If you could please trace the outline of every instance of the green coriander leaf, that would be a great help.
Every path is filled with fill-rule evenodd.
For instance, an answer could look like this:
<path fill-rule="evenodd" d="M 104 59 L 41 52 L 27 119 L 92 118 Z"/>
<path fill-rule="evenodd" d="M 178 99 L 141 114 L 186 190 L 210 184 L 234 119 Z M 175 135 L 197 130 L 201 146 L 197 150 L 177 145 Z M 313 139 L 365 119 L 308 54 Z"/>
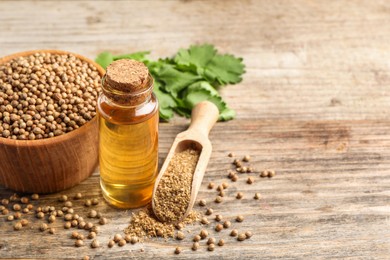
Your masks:
<path fill-rule="evenodd" d="M 244 68 L 244 64 L 242 62 L 243 58 L 237 58 L 231 55 L 216 55 L 210 62 L 205 70 L 207 78 L 212 78 L 216 80 L 220 85 L 233 84 L 240 82 L 242 79 L 241 75 L 245 72 Z"/>
<path fill-rule="evenodd" d="M 173 117 L 173 108 L 177 107 L 177 104 L 175 100 L 169 93 L 165 93 L 165 92 L 161 90 L 162 86 L 160 82 L 156 81 L 155 81 L 153 93 L 154 92 L 159 102 L 159 107 L 160 117 L 165 120 L 168 120 Z"/>
<path fill-rule="evenodd" d="M 163 65 L 159 70 L 155 72 L 157 78 L 164 83 L 165 83 L 165 90 L 170 93 L 171 93 L 173 97 L 177 97 L 179 92 L 188 86 L 192 83 L 200 79 L 200 77 L 191 73 L 177 71 L 173 66 L 169 65 Z"/>
<path fill-rule="evenodd" d="M 174 60 L 177 64 L 182 70 L 188 70 L 202 74 L 204 69 L 211 60 L 216 55 L 217 51 L 213 45 L 207 44 L 202 45 L 194 45 L 187 49 L 180 49 L 176 56 L 175 56 Z"/>
<path fill-rule="evenodd" d="M 234 119 L 236 115 L 235 111 L 229 108 L 224 109 L 222 112 L 221 112 L 219 116 L 219 120 L 224 121 L 226 121 Z"/>
<path fill-rule="evenodd" d="M 106 69 L 108 65 L 114 61 L 113 55 L 109 52 L 102 52 L 96 57 L 95 62 L 99 64 L 102 68 Z"/>

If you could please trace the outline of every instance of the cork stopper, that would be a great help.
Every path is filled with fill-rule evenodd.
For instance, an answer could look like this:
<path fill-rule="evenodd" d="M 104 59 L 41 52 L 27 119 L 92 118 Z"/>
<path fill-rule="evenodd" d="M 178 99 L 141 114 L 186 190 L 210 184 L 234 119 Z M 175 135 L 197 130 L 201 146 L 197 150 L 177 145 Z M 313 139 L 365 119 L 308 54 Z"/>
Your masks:
<path fill-rule="evenodd" d="M 141 62 L 134 60 L 125 59 L 121 59 L 113 62 L 107 67 L 105 80 L 108 85 L 113 89 L 124 92 L 129 93 L 136 93 L 142 91 L 145 87 L 146 82 L 147 84 L 149 72 L 147 67 Z"/>

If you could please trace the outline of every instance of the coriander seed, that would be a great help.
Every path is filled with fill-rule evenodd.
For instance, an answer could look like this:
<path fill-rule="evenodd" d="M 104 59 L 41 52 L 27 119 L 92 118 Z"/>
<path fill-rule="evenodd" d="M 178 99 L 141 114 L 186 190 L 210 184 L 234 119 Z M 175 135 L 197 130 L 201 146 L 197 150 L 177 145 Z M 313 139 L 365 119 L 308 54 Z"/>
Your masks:
<path fill-rule="evenodd" d="M 237 199 L 242 199 L 243 197 L 243 193 L 242 192 L 238 192 L 236 196 Z"/>
<path fill-rule="evenodd" d="M 49 215 L 48 222 L 51 223 L 55 222 L 56 218 L 54 215 L 51 215 L 50 217 Z"/>
<path fill-rule="evenodd" d="M 121 239 L 118 243 L 118 246 L 122 247 L 123 246 L 127 244 L 126 240 L 125 239 Z"/>
<path fill-rule="evenodd" d="M 254 199 L 258 200 L 261 199 L 261 194 L 259 193 L 255 193 L 254 198 Z"/>
<path fill-rule="evenodd" d="M 247 168 L 248 167 L 245 166 L 241 167 L 240 173 L 241 172 L 242 173 L 246 173 L 247 172 Z"/>
<path fill-rule="evenodd" d="M 230 232 L 230 236 L 234 237 L 238 235 L 238 231 L 235 229 L 234 229 Z"/>
<path fill-rule="evenodd" d="M 252 167 L 248 167 L 247 169 L 247 173 L 251 173 L 255 171 L 254 170 Z"/>
<path fill-rule="evenodd" d="M 207 218 L 208 217 L 204 217 L 201 219 L 201 223 L 204 224 L 209 224 L 209 222 Z"/>
<path fill-rule="evenodd" d="M 199 244 L 198 242 L 194 242 L 192 246 L 192 250 L 195 251 L 197 251 L 198 250 L 200 245 Z"/>
<path fill-rule="evenodd" d="M 86 237 L 82 234 L 78 234 L 77 239 L 82 240 L 86 239 L 84 238 Z"/>
<path fill-rule="evenodd" d="M 88 238 L 91 239 L 92 239 L 96 237 L 96 233 L 92 231 L 90 233 L 89 231 Z"/>
<path fill-rule="evenodd" d="M 236 182 L 238 180 L 238 176 L 236 175 L 235 175 L 230 179 L 234 182 Z"/>
<path fill-rule="evenodd" d="M 228 176 L 229 180 L 230 179 L 236 174 L 232 171 L 229 171 Z"/>
<path fill-rule="evenodd" d="M 211 215 L 213 212 L 214 211 L 210 208 L 209 207 L 206 211 L 206 215 Z"/>
<path fill-rule="evenodd" d="M 29 203 L 29 199 L 26 197 L 22 197 L 20 200 L 22 204 L 28 204 Z"/>
<path fill-rule="evenodd" d="M 181 248 L 180 247 L 176 247 L 174 253 L 176 254 L 180 254 L 181 252 Z"/>
<path fill-rule="evenodd" d="M 250 231 L 246 231 L 245 234 L 246 238 L 248 239 L 252 237 L 252 232 Z"/>
<path fill-rule="evenodd" d="M 214 244 L 215 244 L 216 240 L 215 238 L 209 238 L 207 242 L 207 245 Z"/>
<path fill-rule="evenodd" d="M 227 189 L 228 187 L 228 183 L 224 182 L 220 185 L 222 185 L 223 189 Z"/>
<path fill-rule="evenodd" d="M 89 207 L 92 205 L 91 199 L 90 201 L 89 199 L 85 201 L 84 206 Z"/>
<path fill-rule="evenodd" d="M 80 247 L 84 245 L 84 241 L 83 240 L 79 240 L 79 239 L 75 241 L 75 245 L 76 247 Z"/>
<path fill-rule="evenodd" d="M 70 201 L 66 201 L 64 204 L 65 207 L 71 208 L 73 205 L 74 204 Z"/>
<path fill-rule="evenodd" d="M 218 194 L 220 197 L 224 197 L 225 194 L 223 190 L 221 192 L 220 190 Z"/>
<path fill-rule="evenodd" d="M 45 232 L 43 231 L 47 230 L 48 226 L 47 224 L 43 223 L 41 223 L 39 227 L 40 231 Z"/>
<path fill-rule="evenodd" d="M 217 224 L 215 228 L 215 231 L 219 232 L 223 229 L 223 225 L 221 224 Z"/>
<path fill-rule="evenodd" d="M 98 248 L 100 246 L 99 242 L 95 239 L 91 242 L 91 248 Z"/>
<path fill-rule="evenodd" d="M 27 219 L 21 219 L 20 224 L 21 222 L 22 226 L 27 226 L 29 222 L 28 221 Z"/>
<path fill-rule="evenodd" d="M 15 220 L 16 219 L 20 219 L 22 215 L 20 212 L 16 212 L 14 215 Z"/>
<path fill-rule="evenodd" d="M 39 194 L 35 194 L 37 193 L 33 194 L 32 193 L 31 198 L 33 200 L 38 200 L 39 198 Z"/>
<path fill-rule="evenodd" d="M 108 220 L 106 218 L 102 218 L 99 220 L 99 223 L 100 225 L 104 225 L 108 223 Z"/>
<path fill-rule="evenodd" d="M 240 215 L 236 217 L 236 221 L 239 222 L 243 222 L 244 218 L 242 215 Z"/>
<path fill-rule="evenodd" d="M 82 194 L 80 193 L 76 193 L 74 197 L 75 200 L 78 200 L 82 198 Z"/>
<path fill-rule="evenodd" d="M 180 231 L 178 231 L 176 237 L 177 240 L 183 240 L 185 237 L 184 233 Z"/>
<path fill-rule="evenodd" d="M 219 185 L 217 188 L 217 191 L 223 191 L 224 189 L 223 185 Z"/>
<path fill-rule="evenodd" d="M 268 177 L 270 178 L 274 177 L 276 173 L 275 172 L 274 170 L 269 170 L 268 173 Z"/>
<path fill-rule="evenodd" d="M 224 241 L 223 239 L 220 239 L 218 243 L 218 246 L 223 246 L 225 242 Z"/>
<path fill-rule="evenodd" d="M 260 173 L 260 177 L 267 177 L 268 176 L 268 172 L 269 171 L 265 170 Z"/>
<path fill-rule="evenodd" d="M 199 206 L 206 206 L 206 200 L 202 199 L 199 201 Z"/>
<path fill-rule="evenodd" d="M 201 239 L 200 235 L 195 235 L 193 239 L 194 242 L 197 242 L 201 240 Z"/>
<path fill-rule="evenodd" d="M 178 230 L 182 230 L 184 227 L 185 226 L 181 223 L 179 223 L 175 225 L 175 228 Z"/>
<path fill-rule="evenodd" d="M 210 244 L 209 246 L 208 244 L 208 251 L 214 251 L 215 247 L 215 245 L 214 244 Z"/>
<path fill-rule="evenodd" d="M 87 222 L 84 228 L 86 230 L 91 230 L 93 227 L 94 226 L 93 223 L 89 222 Z"/>
<path fill-rule="evenodd" d="M 3 215 L 5 215 L 9 214 L 9 210 L 7 209 L 3 209 L 2 212 Z"/>
<path fill-rule="evenodd" d="M 71 227 L 71 223 L 68 221 L 64 223 L 64 229 L 69 229 Z"/>
<path fill-rule="evenodd" d="M 242 233 L 238 235 L 237 240 L 239 241 L 243 241 L 247 238 L 246 237 L 245 233 Z"/>
<path fill-rule="evenodd" d="M 64 202 L 68 200 L 68 197 L 65 195 L 61 195 L 63 196 L 60 196 L 58 200 L 61 202 Z"/>
<path fill-rule="evenodd" d="M 202 231 L 201 229 L 201 231 L 199 235 L 200 235 L 201 239 L 205 239 L 208 235 L 208 231 L 203 229 Z"/>
<path fill-rule="evenodd" d="M 71 222 L 71 226 L 74 227 L 78 226 L 78 221 L 76 220 L 72 220 Z"/>
<path fill-rule="evenodd" d="M 109 248 L 112 248 L 115 244 L 116 243 L 112 240 L 109 240 L 108 245 Z"/>
<path fill-rule="evenodd" d="M 254 178 L 252 177 L 248 177 L 247 182 L 249 184 L 253 184 L 254 182 Z"/>
<path fill-rule="evenodd" d="M 91 201 L 92 205 L 98 205 L 99 204 L 99 200 L 97 198 L 93 198 Z"/>
<path fill-rule="evenodd" d="M 208 189 L 213 189 L 215 184 L 212 182 L 211 181 L 208 185 Z"/>
<path fill-rule="evenodd" d="M 13 208 L 14 211 L 20 211 L 21 210 L 21 206 L 18 204 L 14 204 L 12 208 Z"/>
<path fill-rule="evenodd" d="M 14 230 L 16 230 L 17 231 L 22 229 L 22 225 L 19 221 L 18 223 L 15 223 L 14 226 Z"/>
<path fill-rule="evenodd" d="M 245 155 L 243 159 L 244 162 L 249 162 L 251 158 L 250 157 L 249 155 Z"/>
<path fill-rule="evenodd" d="M 215 216 L 215 220 L 218 222 L 219 222 L 223 219 L 222 215 L 218 214 Z"/>
<path fill-rule="evenodd" d="M 71 234 L 71 238 L 76 239 L 79 235 L 79 233 L 75 231 L 74 230 Z"/>
<path fill-rule="evenodd" d="M 49 230 L 50 235 L 51 234 L 55 234 L 56 230 L 55 228 L 51 227 Z"/>
<path fill-rule="evenodd" d="M 73 218 L 72 214 L 67 214 L 64 216 L 64 220 L 69 221 L 73 219 Z"/>
<path fill-rule="evenodd" d="M 231 222 L 230 221 L 226 221 L 223 223 L 223 227 L 225 228 L 229 228 L 231 226 Z"/>
<path fill-rule="evenodd" d="M 84 229 L 86 225 L 86 222 L 84 221 L 79 221 L 78 228 L 80 229 Z"/>
<path fill-rule="evenodd" d="M 120 234 L 115 234 L 113 239 L 115 242 L 119 242 L 122 238 L 122 235 Z"/>
<path fill-rule="evenodd" d="M 228 155 L 228 157 L 234 157 L 235 156 L 234 153 L 230 152 Z"/>
<path fill-rule="evenodd" d="M 97 216 L 97 212 L 95 210 L 91 210 L 88 214 L 88 217 L 91 218 L 95 218 Z"/>
<path fill-rule="evenodd" d="M 13 221 L 14 220 L 14 216 L 13 215 L 9 215 L 7 218 L 8 221 Z"/>
<path fill-rule="evenodd" d="M 2 205 L 7 206 L 9 204 L 9 200 L 7 199 L 2 199 L 1 201 Z"/>
<path fill-rule="evenodd" d="M 134 236 L 132 236 L 130 241 L 132 245 L 133 244 L 134 244 L 138 242 L 139 241 L 138 237 Z"/>
<path fill-rule="evenodd" d="M 42 212 L 38 212 L 36 215 L 37 218 L 40 219 L 44 218 L 44 215 L 46 215 Z"/>
<path fill-rule="evenodd" d="M 222 197 L 221 196 L 217 196 L 215 200 L 216 203 L 221 203 L 222 201 Z"/>

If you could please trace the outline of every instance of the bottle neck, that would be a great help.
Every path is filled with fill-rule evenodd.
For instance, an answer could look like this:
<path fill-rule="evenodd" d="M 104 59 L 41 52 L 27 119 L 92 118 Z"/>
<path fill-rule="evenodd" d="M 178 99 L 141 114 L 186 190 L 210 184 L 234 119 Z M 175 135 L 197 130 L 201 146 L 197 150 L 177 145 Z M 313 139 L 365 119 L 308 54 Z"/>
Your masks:
<path fill-rule="evenodd" d="M 139 106 L 146 103 L 150 101 L 151 95 L 153 91 L 154 82 L 153 77 L 149 74 L 145 85 L 136 92 L 119 90 L 114 88 L 107 83 L 106 78 L 106 74 L 102 79 L 102 91 L 104 95 L 108 98 L 108 100 L 120 106 L 132 107 Z"/>

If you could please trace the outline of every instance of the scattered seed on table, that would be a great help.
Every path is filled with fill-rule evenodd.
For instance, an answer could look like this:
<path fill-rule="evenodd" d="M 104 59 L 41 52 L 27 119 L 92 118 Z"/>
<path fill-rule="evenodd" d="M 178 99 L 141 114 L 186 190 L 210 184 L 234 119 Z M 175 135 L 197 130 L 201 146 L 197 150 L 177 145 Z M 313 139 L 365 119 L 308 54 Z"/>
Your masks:
<path fill-rule="evenodd" d="M 227 189 L 229 185 L 227 184 L 229 183 L 224 182 L 220 185 L 222 185 L 223 189 Z"/>
<path fill-rule="evenodd" d="M 131 239 L 131 237 L 128 233 L 126 236 L 125 234 L 124 240 L 125 238 L 126 242 L 130 243 Z"/>
<path fill-rule="evenodd" d="M 210 244 L 209 246 L 208 244 L 208 251 L 214 251 L 215 247 L 215 245 L 214 244 Z"/>
<path fill-rule="evenodd" d="M 209 224 L 209 222 L 207 218 L 208 217 L 202 217 L 201 222 L 203 224 Z"/>
<path fill-rule="evenodd" d="M 206 215 L 211 215 L 213 212 L 214 211 L 210 208 L 209 207 L 206 211 Z"/>
<path fill-rule="evenodd" d="M 208 185 L 208 189 L 213 189 L 215 185 L 213 182 L 210 182 Z"/>
<path fill-rule="evenodd" d="M 78 226 L 78 221 L 76 220 L 72 220 L 71 222 L 71 226 L 74 227 Z"/>
<path fill-rule="evenodd" d="M 79 215 L 78 214 L 74 214 L 73 216 L 72 214 L 72 219 L 77 220 L 79 220 Z"/>
<path fill-rule="evenodd" d="M 215 244 L 216 240 L 215 238 L 209 238 L 207 242 L 207 245 L 214 244 Z"/>
<path fill-rule="evenodd" d="M 217 187 L 217 191 L 221 191 L 225 189 L 224 188 L 222 185 L 220 185 Z"/>
<path fill-rule="evenodd" d="M 203 229 L 202 231 L 201 229 L 199 236 L 200 234 L 201 239 L 205 239 L 208 235 L 208 231 Z"/>
<path fill-rule="evenodd" d="M 42 212 L 38 212 L 36 215 L 37 218 L 40 219 L 44 218 L 45 214 Z"/>
<path fill-rule="evenodd" d="M 254 182 L 254 178 L 252 177 L 248 177 L 247 182 L 249 184 L 255 183 Z"/>
<path fill-rule="evenodd" d="M 235 229 L 233 229 L 230 234 L 230 236 L 234 237 L 238 235 L 238 231 Z"/>
<path fill-rule="evenodd" d="M 158 228 L 156 230 L 156 234 L 158 237 L 162 237 L 164 234 L 162 230 Z"/>
<path fill-rule="evenodd" d="M 108 220 L 105 218 L 100 218 L 99 223 L 100 225 L 104 225 L 108 223 Z"/>
<path fill-rule="evenodd" d="M 98 248 L 100 246 L 99 242 L 95 239 L 91 242 L 91 248 Z"/>
<path fill-rule="evenodd" d="M 0 207 L 0 211 L 4 210 L 5 208 L 5 206 L 1 205 Z"/>
<path fill-rule="evenodd" d="M 77 239 L 80 240 L 84 240 L 85 238 L 86 237 L 82 234 L 78 234 Z"/>
<path fill-rule="evenodd" d="M 100 218 L 99 219 L 103 217 L 103 214 L 101 212 L 97 212 L 96 217 L 96 218 Z"/>
<path fill-rule="evenodd" d="M 241 167 L 237 167 L 236 169 L 236 173 L 237 172 L 241 173 L 242 172 L 242 168 Z"/>
<path fill-rule="evenodd" d="M 223 246 L 225 242 L 224 241 L 223 239 L 220 239 L 218 243 L 218 246 Z"/>
<path fill-rule="evenodd" d="M 202 199 L 199 201 L 199 206 L 206 206 L 206 200 Z"/>
<path fill-rule="evenodd" d="M 252 232 L 250 231 L 246 231 L 245 234 L 246 238 L 248 239 L 252 237 Z"/>
<path fill-rule="evenodd" d="M 115 244 L 116 243 L 112 240 L 109 240 L 108 244 L 107 244 L 109 248 L 112 248 Z"/>
<path fill-rule="evenodd" d="M 9 215 L 7 218 L 8 221 L 13 221 L 14 220 L 14 216 L 13 215 Z"/>
<path fill-rule="evenodd" d="M 67 213 L 72 214 L 74 213 L 74 209 L 73 208 L 69 208 L 67 211 Z"/>
<path fill-rule="evenodd" d="M 97 216 L 97 212 L 95 210 L 91 210 L 88 214 L 88 217 L 91 218 L 95 218 Z"/>
<path fill-rule="evenodd" d="M 127 244 L 126 240 L 125 239 L 121 239 L 118 243 L 118 246 L 122 247 L 123 246 Z"/>
<path fill-rule="evenodd" d="M 245 155 L 243 158 L 244 163 L 245 162 L 249 162 L 251 158 L 250 157 L 249 155 Z"/>
<path fill-rule="evenodd" d="M 195 251 L 199 249 L 199 243 L 198 242 L 194 242 L 192 246 L 192 250 Z"/>
<path fill-rule="evenodd" d="M 26 197 L 22 197 L 20 200 L 22 204 L 28 204 L 29 203 L 29 199 Z"/>
<path fill-rule="evenodd" d="M 219 232 L 223 229 L 223 225 L 221 224 L 217 224 L 215 228 L 215 231 Z"/>
<path fill-rule="evenodd" d="M 235 159 L 233 162 L 233 164 L 237 166 L 237 167 L 241 167 L 242 165 L 241 161 L 239 159 Z"/>
<path fill-rule="evenodd" d="M 221 203 L 222 201 L 222 197 L 221 196 L 217 196 L 215 199 L 216 204 L 217 203 Z"/>
<path fill-rule="evenodd" d="M 247 238 L 246 237 L 245 233 L 242 233 L 238 235 L 237 240 L 239 241 L 243 241 Z"/>
<path fill-rule="evenodd" d="M 228 155 L 228 157 L 234 157 L 235 156 L 234 153 L 230 152 Z"/>
<path fill-rule="evenodd" d="M 120 234 L 115 234 L 113 239 L 115 242 L 119 242 L 122 238 L 122 235 Z"/>
<path fill-rule="evenodd" d="M 133 244 L 134 244 L 138 242 L 139 240 L 137 236 L 132 236 L 130 241 L 132 245 Z"/>
<path fill-rule="evenodd" d="M 240 215 L 236 217 L 236 221 L 239 222 L 243 222 L 244 218 L 242 215 Z"/>
<path fill-rule="evenodd" d="M 238 180 L 238 176 L 236 175 L 235 175 L 230 179 L 234 182 L 236 182 Z"/>
<path fill-rule="evenodd" d="M 195 235 L 193 239 L 194 242 L 197 242 L 201 240 L 201 239 L 200 235 Z"/>
<path fill-rule="evenodd" d="M 3 209 L 2 212 L 3 215 L 5 215 L 9 214 L 9 210 L 7 209 Z"/>
<path fill-rule="evenodd" d="M 27 209 L 31 210 L 35 207 L 31 204 L 28 204 L 26 207 Z"/>
<path fill-rule="evenodd" d="M 50 206 L 48 210 L 49 212 L 53 212 L 57 209 L 53 206 L 52 206 L 51 207 Z"/>
<path fill-rule="evenodd" d="M 86 225 L 86 222 L 84 221 L 79 221 L 78 228 L 80 229 L 84 229 Z"/>
<path fill-rule="evenodd" d="M 41 223 L 39 228 L 41 232 L 42 230 L 42 232 L 46 230 L 47 230 L 48 226 L 47 224 L 43 223 Z"/>
<path fill-rule="evenodd" d="M 242 199 L 243 197 L 243 193 L 242 192 L 238 192 L 236 196 L 237 199 Z"/>
<path fill-rule="evenodd" d="M 74 204 L 70 201 L 66 201 L 64 204 L 65 207 L 71 208 L 73 205 Z"/>
<path fill-rule="evenodd" d="M 19 222 L 18 222 L 14 224 L 14 230 L 18 230 L 22 229 L 22 224 Z"/>
<path fill-rule="evenodd" d="M 78 247 L 80 247 L 84 245 L 84 244 L 83 240 L 76 240 L 75 242 L 75 246 Z"/>
<path fill-rule="evenodd" d="M 20 224 L 21 222 L 22 226 L 27 226 L 29 222 L 27 219 L 21 219 Z"/>
<path fill-rule="evenodd" d="M 2 199 L 1 203 L 3 204 L 1 205 L 7 206 L 9 204 L 9 200 L 7 199 Z"/>
<path fill-rule="evenodd" d="M 20 211 L 21 210 L 21 206 L 18 204 L 14 204 L 13 206 L 13 210 L 16 211 Z"/>
<path fill-rule="evenodd" d="M 99 200 L 97 198 L 93 198 L 91 201 L 92 205 L 98 205 L 99 204 Z"/>
<path fill-rule="evenodd" d="M 87 222 L 84 228 L 85 230 L 89 230 L 92 229 L 93 225 L 94 227 L 93 223 L 89 222 Z"/>
<path fill-rule="evenodd" d="M 79 233 L 77 231 L 73 231 L 71 234 L 71 238 L 76 239 L 78 237 Z"/>
<path fill-rule="evenodd" d="M 246 173 L 247 172 L 247 168 L 248 167 L 244 166 L 242 167 L 240 172 L 242 173 Z"/>
<path fill-rule="evenodd" d="M 55 222 L 56 218 L 54 215 L 52 215 L 48 218 L 48 222 L 51 223 Z"/>
<path fill-rule="evenodd" d="M 176 237 L 177 240 L 183 240 L 185 237 L 184 233 L 180 231 L 178 231 Z"/>
<path fill-rule="evenodd" d="M 32 193 L 31 198 L 33 200 L 38 200 L 39 198 L 39 194 L 35 194 L 37 193 L 33 194 Z"/>
<path fill-rule="evenodd" d="M 84 255 L 83 260 L 90 260 L 90 257 L 89 256 L 85 256 Z"/>
<path fill-rule="evenodd" d="M 178 230 L 180 230 L 184 228 L 184 225 L 181 223 L 179 223 L 175 225 L 175 228 Z"/>
<path fill-rule="evenodd" d="M 91 199 L 90 201 L 89 199 L 85 201 L 84 206 L 88 207 L 92 205 Z"/>
<path fill-rule="evenodd" d="M 232 171 L 229 171 L 228 176 L 229 180 L 230 179 L 236 174 Z"/>
<path fill-rule="evenodd" d="M 98 226 L 93 225 L 91 229 L 90 227 L 90 231 L 97 233 L 95 234 L 99 233 L 100 229 L 100 227 Z"/>
<path fill-rule="evenodd" d="M 259 193 L 255 193 L 254 198 L 255 199 L 257 200 L 261 198 L 261 194 Z"/>
<path fill-rule="evenodd" d="M 260 173 L 260 177 L 267 177 L 268 176 L 268 172 L 269 171 L 265 170 Z"/>
<path fill-rule="evenodd" d="M 77 220 L 80 222 L 83 222 L 84 220 L 84 218 L 79 216 Z"/>
<path fill-rule="evenodd" d="M 68 197 L 65 195 L 63 195 L 59 197 L 59 201 L 62 202 L 64 202 L 68 200 Z"/>
<path fill-rule="evenodd" d="M 69 221 L 73 219 L 73 218 L 72 214 L 67 214 L 64 216 L 64 220 Z"/>
<path fill-rule="evenodd" d="M 180 247 L 176 247 L 174 253 L 176 254 L 180 254 L 181 252 L 181 248 Z"/>
<path fill-rule="evenodd" d="M 223 223 L 223 227 L 225 228 L 229 228 L 231 226 L 231 222 L 230 221 L 226 221 Z"/>
<path fill-rule="evenodd" d="M 225 193 L 223 190 L 221 192 L 220 190 L 218 194 L 220 197 L 224 197 Z"/>
<path fill-rule="evenodd" d="M 19 200 L 19 196 L 15 193 L 14 194 L 10 196 L 9 200 L 11 201 L 15 201 Z"/>
<path fill-rule="evenodd" d="M 274 170 L 269 170 L 268 173 L 268 177 L 270 178 L 274 177 L 276 173 L 275 172 Z"/>
<path fill-rule="evenodd" d="M 223 219 L 222 215 L 218 214 L 215 216 L 215 220 L 218 222 L 219 222 Z"/>
<path fill-rule="evenodd" d="M 96 233 L 95 232 L 91 232 L 88 234 L 88 238 L 91 239 L 95 238 L 96 237 Z"/>
<path fill-rule="evenodd" d="M 68 221 L 64 223 L 64 229 L 69 229 L 71 227 L 71 223 Z"/>
<path fill-rule="evenodd" d="M 82 198 L 82 194 L 80 193 L 76 193 L 74 197 L 75 200 L 78 200 Z"/>
<path fill-rule="evenodd" d="M 51 234 L 55 234 L 56 230 L 55 228 L 51 227 L 49 230 L 50 235 Z"/>
<path fill-rule="evenodd" d="M 251 173 L 255 171 L 254 170 L 252 167 L 248 167 L 247 169 L 247 173 Z"/>
<path fill-rule="evenodd" d="M 63 211 L 61 210 L 57 210 L 57 216 L 59 217 L 63 217 L 64 215 Z"/>

